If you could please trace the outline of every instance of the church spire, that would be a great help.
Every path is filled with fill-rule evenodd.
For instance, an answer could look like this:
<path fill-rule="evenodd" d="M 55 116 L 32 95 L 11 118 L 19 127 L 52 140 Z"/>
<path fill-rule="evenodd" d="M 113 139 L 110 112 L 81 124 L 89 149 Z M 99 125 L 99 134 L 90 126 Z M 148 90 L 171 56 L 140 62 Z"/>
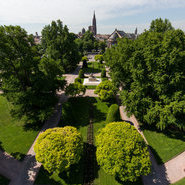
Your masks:
<path fill-rule="evenodd" d="M 92 24 L 93 30 L 94 35 L 98 34 L 97 33 L 96 21 L 95 10 L 94 12 Z"/>

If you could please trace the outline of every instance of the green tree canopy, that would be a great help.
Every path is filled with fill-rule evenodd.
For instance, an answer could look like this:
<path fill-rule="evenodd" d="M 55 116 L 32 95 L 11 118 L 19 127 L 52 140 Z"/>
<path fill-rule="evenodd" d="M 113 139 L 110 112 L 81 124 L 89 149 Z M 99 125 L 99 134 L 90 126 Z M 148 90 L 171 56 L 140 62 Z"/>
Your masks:
<path fill-rule="evenodd" d="M 34 150 L 36 154 L 36 160 L 41 163 L 42 163 L 44 167 L 47 171 L 51 173 L 56 172 L 60 172 L 68 170 L 72 164 L 78 163 L 80 159 L 83 152 L 83 142 L 81 134 L 79 133 L 75 127 L 67 126 L 66 127 L 60 128 L 47 129 L 46 131 L 40 134 L 34 146 Z"/>
<path fill-rule="evenodd" d="M 96 61 L 99 61 L 102 65 L 103 59 L 104 61 L 103 55 L 95 55 L 95 57 L 94 57 Z"/>
<path fill-rule="evenodd" d="M 27 123 L 33 122 L 37 123 L 42 122 L 50 115 L 57 100 L 56 95 L 56 89 L 63 88 L 65 84 L 64 80 L 59 81 L 56 77 L 57 73 L 61 73 L 58 63 L 50 59 L 45 57 L 41 57 L 36 46 L 33 41 L 33 37 L 28 35 L 25 30 L 18 26 L 0 26 L 0 70 L 2 82 L 1 88 L 4 92 L 4 96 L 13 104 L 12 111 L 13 115 L 19 118 L 25 118 Z"/>
<path fill-rule="evenodd" d="M 183 118 L 185 115 L 185 45 L 185 35 L 183 31 L 179 30 L 170 29 L 164 32 L 160 32 L 153 30 L 155 31 L 146 31 L 142 34 L 134 41 L 126 39 L 122 39 L 119 41 L 117 46 L 113 47 L 106 52 L 105 56 L 107 64 L 110 66 L 111 73 L 110 73 L 114 83 L 118 86 L 122 86 L 123 90 L 121 94 L 122 101 L 129 113 L 133 113 L 138 118 L 140 122 L 144 124 L 146 123 L 156 125 L 160 130 L 167 128 L 172 125 L 185 129 L 185 125 Z"/>
<path fill-rule="evenodd" d="M 78 82 L 74 82 L 76 83 L 72 83 L 67 86 L 66 86 L 65 90 L 65 94 L 69 96 L 70 95 L 73 97 L 77 96 L 75 95 L 80 95 L 82 93 L 84 95 L 86 91 L 86 87 L 82 84 Z"/>
<path fill-rule="evenodd" d="M 78 47 L 75 41 L 76 37 L 74 33 L 69 33 L 69 31 L 66 25 L 64 27 L 60 20 L 56 21 L 58 22 L 52 21 L 51 25 L 46 25 L 42 31 L 42 41 L 41 43 L 45 53 L 45 55 L 55 60 L 59 60 L 60 61 L 60 65 L 63 69 L 66 72 L 70 72 L 68 71 L 74 70 L 77 64 L 80 60 L 80 56 L 79 54 Z"/>
<path fill-rule="evenodd" d="M 139 176 L 144 175 L 148 175 L 150 172 L 151 163 L 150 160 L 150 156 L 146 145 L 142 137 L 134 127 L 128 123 L 124 122 L 114 122 L 106 125 L 106 127 L 102 129 L 96 137 L 97 151 L 96 150 L 97 161 L 99 165 L 103 168 L 105 172 L 114 176 L 122 181 L 136 181 Z"/>
<path fill-rule="evenodd" d="M 87 53 L 88 52 L 92 52 L 94 50 L 96 51 L 101 50 L 103 52 L 105 51 L 106 43 L 101 41 L 96 40 L 92 32 L 90 31 L 86 31 L 82 37 L 83 38 L 79 38 L 74 41 L 77 43 L 79 51 L 81 52 L 81 55 L 83 55 Z"/>
<path fill-rule="evenodd" d="M 160 33 L 164 33 L 165 31 L 172 30 L 174 29 L 171 24 L 169 20 L 167 19 L 164 20 L 160 18 L 157 19 L 152 21 L 150 27 L 150 31 L 158 32 Z"/>
<path fill-rule="evenodd" d="M 114 86 L 112 82 L 108 80 L 104 80 L 106 81 L 102 81 L 96 88 L 94 93 L 97 94 L 98 94 L 99 98 L 103 101 L 108 101 L 112 99 L 116 94 L 117 90 Z"/>

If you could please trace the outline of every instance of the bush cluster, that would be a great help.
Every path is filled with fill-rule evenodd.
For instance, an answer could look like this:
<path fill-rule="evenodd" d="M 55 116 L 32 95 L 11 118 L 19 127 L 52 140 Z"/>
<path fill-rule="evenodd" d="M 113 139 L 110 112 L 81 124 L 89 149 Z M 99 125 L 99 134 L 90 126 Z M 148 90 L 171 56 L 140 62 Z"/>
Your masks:
<path fill-rule="evenodd" d="M 135 127 L 125 122 L 114 122 L 106 125 L 99 133 L 96 137 L 96 141 L 97 147 L 96 155 L 98 164 L 103 168 L 106 173 L 113 175 L 117 178 L 122 181 L 136 181 L 139 176 L 144 175 L 149 175 L 151 166 L 150 157 L 147 147 L 142 137 L 135 128 Z"/>
<path fill-rule="evenodd" d="M 81 134 L 79 133 L 75 127 L 67 126 L 66 127 L 60 128 L 47 129 L 46 131 L 40 134 L 34 146 L 34 150 L 36 154 L 36 160 L 41 163 L 42 163 L 44 167 L 48 172 L 52 173 L 56 171 L 60 172 L 66 170 L 68 170 L 72 164 L 78 163 L 80 159 L 83 152 L 83 142 Z"/>

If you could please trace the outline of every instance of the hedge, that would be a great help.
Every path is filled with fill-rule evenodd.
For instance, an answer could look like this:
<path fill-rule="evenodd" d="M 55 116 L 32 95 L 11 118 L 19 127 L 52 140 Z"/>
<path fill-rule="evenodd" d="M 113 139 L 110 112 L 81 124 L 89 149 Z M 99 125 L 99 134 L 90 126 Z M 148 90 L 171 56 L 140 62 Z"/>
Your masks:
<path fill-rule="evenodd" d="M 108 112 L 106 120 L 107 124 L 108 123 L 116 121 L 119 121 L 120 119 L 119 106 L 116 104 L 112 104 L 109 109 Z"/>

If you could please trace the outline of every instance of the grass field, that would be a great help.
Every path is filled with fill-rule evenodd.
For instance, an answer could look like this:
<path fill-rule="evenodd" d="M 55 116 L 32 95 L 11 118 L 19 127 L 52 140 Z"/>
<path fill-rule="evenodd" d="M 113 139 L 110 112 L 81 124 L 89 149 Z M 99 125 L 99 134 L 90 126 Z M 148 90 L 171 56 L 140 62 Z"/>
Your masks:
<path fill-rule="evenodd" d="M 15 120 L 15 119 L 11 117 L 10 112 L 11 105 L 6 99 L 6 98 L 1 95 L 0 96 L 0 145 L 1 149 L 2 149 L 14 156 L 16 158 L 20 160 L 23 158 L 24 154 L 26 154 L 31 146 L 39 131 L 29 130 L 25 129 L 24 126 L 24 122 L 23 122 L 19 120 Z"/>
<path fill-rule="evenodd" d="M 171 185 L 185 185 L 185 178 L 183 178 L 183 179 Z"/>
<path fill-rule="evenodd" d="M 88 68 L 84 69 L 84 72 L 87 73 L 100 73 L 104 66 L 104 64 L 100 64 L 99 62 L 88 62 Z"/>
<path fill-rule="evenodd" d="M 8 185 L 10 181 L 4 177 L 0 175 L 0 185 Z"/>
<path fill-rule="evenodd" d="M 94 133 L 94 137 L 97 135 L 99 130 L 106 126 L 106 118 L 110 104 L 109 104 L 105 102 L 100 101 L 100 99 L 99 98 L 95 98 L 96 100 L 94 104 L 94 116 L 93 123 Z M 99 169 L 95 172 L 96 176 L 96 177 L 94 181 L 94 185 L 129 185 L 142 185 L 142 182 L 140 178 L 137 182 L 134 183 L 130 183 L 128 182 L 122 183 L 118 182 L 114 177 L 105 173 L 103 169 L 102 169 L 97 166 L 96 169 Z M 96 144 L 96 139 L 95 142 Z M 114 101 L 113 103 L 115 103 Z"/>
<path fill-rule="evenodd" d="M 78 129 L 81 133 L 83 137 L 84 142 L 86 142 L 87 138 L 87 127 L 89 123 L 89 109 L 90 105 L 93 106 L 93 119 L 94 135 L 96 135 L 97 134 L 99 129 L 103 128 L 106 124 L 105 119 L 106 121 L 106 117 L 110 104 L 105 102 L 100 101 L 99 98 L 87 98 L 89 97 L 84 98 L 80 97 L 82 98 L 70 98 L 68 102 L 66 102 L 63 106 L 62 113 L 62 117 L 60 125 L 61 126 L 71 125 L 77 127 Z M 42 168 L 40 171 L 35 183 L 39 185 L 39 184 L 62 185 L 79 185 L 83 184 L 83 177 L 84 171 L 83 160 L 83 156 L 82 159 L 79 164 L 73 166 L 69 172 L 68 174 L 64 173 L 58 174 L 54 174 L 52 175 L 50 174 Z M 121 185 L 122 183 L 117 182 L 113 176 L 107 174 L 101 169 L 96 165 L 95 166 L 95 174 L 94 185 Z M 142 182 L 140 180 L 135 183 L 125 183 L 122 185 L 142 185 Z"/>
<path fill-rule="evenodd" d="M 146 130 L 146 128 L 143 132 L 154 154 L 156 159 L 159 164 L 164 163 L 171 159 L 175 156 L 179 154 L 184 151 L 185 151 L 185 136 L 183 133 L 175 132 L 176 131 L 170 132 L 171 131 L 165 132 L 160 132 L 152 130 Z"/>
<path fill-rule="evenodd" d="M 89 98 L 85 98 L 79 97 L 81 98 L 70 98 L 62 107 L 62 115 L 61 120 L 59 126 L 63 127 L 68 125 L 76 127 L 81 134 L 82 134 L 83 140 L 85 143 L 87 140 L 87 127 L 89 123 L 89 107 L 90 103 Z M 82 159 L 79 163 L 79 164 L 72 166 L 68 174 L 60 173 L 62 174 L 54 174 L 52 175 L 42 168 L 40 171 L 35 183 L 38 184 L 62 185 L 82 185 L 83 183 L 83 176 L 84 172 L 83 167 L 84 169 L 83 160 L 83 156 Z"/>

